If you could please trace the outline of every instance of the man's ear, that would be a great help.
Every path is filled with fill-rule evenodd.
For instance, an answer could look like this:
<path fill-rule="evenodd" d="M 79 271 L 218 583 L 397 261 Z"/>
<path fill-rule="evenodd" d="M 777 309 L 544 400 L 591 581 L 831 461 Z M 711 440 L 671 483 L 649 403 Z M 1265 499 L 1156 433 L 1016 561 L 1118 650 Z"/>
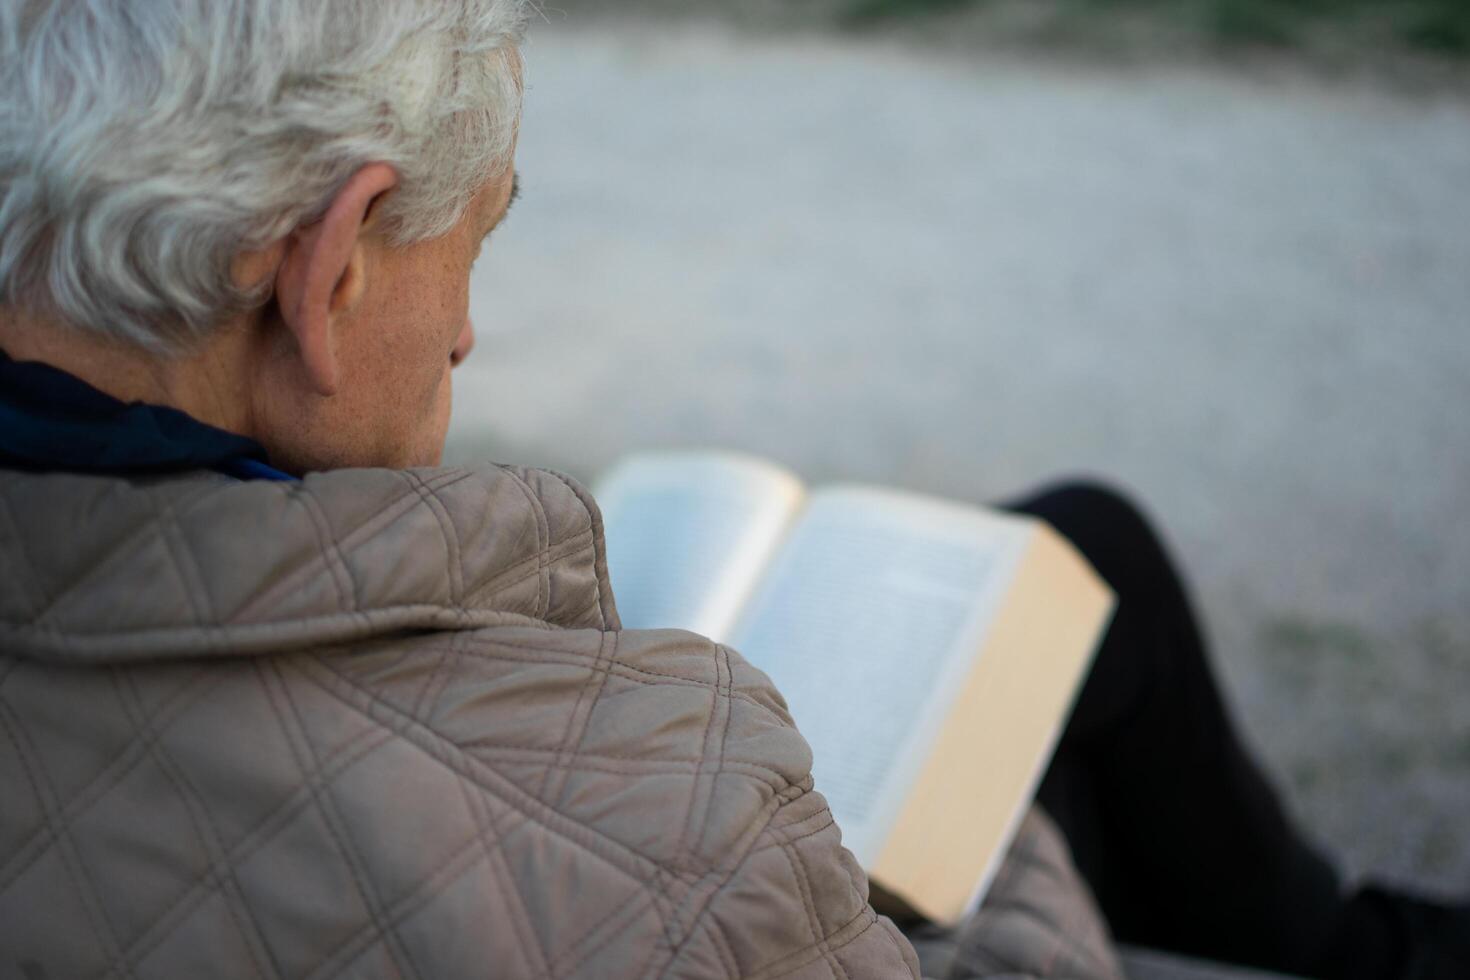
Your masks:
<path fill-rule="evenodd" d="M 339 381 L 335 325 L 336 315 L 352 306 L 364 287 L 363 255 L 359 243 L 373 203 L 397 185 L 397 174 L 388 164 L 372 163 L 358 170 L 338 191 L 325 215 L 314 224 L 297 229 L 286 241 L 284 254 L 276 275 L 275 295 L 283 320 L 295 338 L 301 362 L 315 390 L 323 396 L 335 395 Z"/>

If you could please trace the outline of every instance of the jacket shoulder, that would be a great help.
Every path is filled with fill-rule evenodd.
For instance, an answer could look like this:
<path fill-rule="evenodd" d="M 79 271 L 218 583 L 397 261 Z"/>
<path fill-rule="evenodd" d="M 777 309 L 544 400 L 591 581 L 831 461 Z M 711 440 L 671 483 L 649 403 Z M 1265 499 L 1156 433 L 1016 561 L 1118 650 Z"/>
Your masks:
<path fill-rule="evenodd" d="M 606 837 L 668 866 L 689 871 L 707 866 L 753 822 L 811 790 L 810 750 L 793 725 L 785 704 L 764 675 L 728 649 L 684 631 L 565 630 L 513 625 L 359 645 L 344 653 L 315 658 L 311 678 L 368 715 L 392 725 L 406 736 L 453 752 L 465 764 L 496 775 L 538 804 L 577 819 Z M 684 826 L 671 838 L 668 832 L 672 809 L 679 809 Z M 613 795 L 620 805 L 605 808 L 601 801 Z"/>
<path fill-rule="evenodd" d="M 334 683 L 366 712 L 395 713 L 403 719 L 405 735 L 458 773 L 466 787 L 492 808 L 505 807 L 523 821 L 527 888 L 555 881 L 563 861 L 579 866 L 585 901 L 572 901 L 547 915 L 562 922 L 632 904 L 648 905 L 642 948 L 676 975 L 800 975 L 811 969 L 854 976 L 918 975 L 912 951 L 891 924 L 868 906 L 866 877 L 845 847 L 825 801 L 812 785 L 810 752 L 769 678 L 728 648 L 683 631 L 546 630 L 533 627 L 498 627 L 416 641 L 412 657 L 387 647 L 323 662 Z M 615 945 L 640 931 L 633 928 L 609 939 Z"/>

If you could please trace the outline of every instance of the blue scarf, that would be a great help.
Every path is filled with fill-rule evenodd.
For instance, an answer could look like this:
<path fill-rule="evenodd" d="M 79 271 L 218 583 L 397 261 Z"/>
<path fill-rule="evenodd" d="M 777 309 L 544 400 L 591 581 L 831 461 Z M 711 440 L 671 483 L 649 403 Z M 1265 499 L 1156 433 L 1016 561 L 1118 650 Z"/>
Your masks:
<path fill-rule="evenodd" d="M 13 361 L 0 350 L 0 468 L 114 475 L 150 475 L 210 469 L 244 480 L 262 479 L 283 481 L 296 479 L 270 466 L 264 447 L 252 440 L 203 423 L 176 409 L 137 402 L 125 403 L 60 370 L 41 363 Z"/>

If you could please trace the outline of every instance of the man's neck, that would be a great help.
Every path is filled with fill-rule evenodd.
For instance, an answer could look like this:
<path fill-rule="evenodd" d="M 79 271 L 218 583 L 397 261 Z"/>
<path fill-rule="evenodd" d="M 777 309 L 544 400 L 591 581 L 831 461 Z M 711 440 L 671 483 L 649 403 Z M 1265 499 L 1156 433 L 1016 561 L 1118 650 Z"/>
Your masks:
<path fill-rule="evenodd" d="M 21 314 L 0 306 L 0 347 L 14 361 L 37 361 L 69 373 L 97 389 L 124 402 L 140 402 L 179 409 L 199 421 L 241 435 L 252 435 L 248 406 L 252 403 L 240 380 L 249 374 L 230 365 L 247 366 L 250 359 L 249 331 L 227 328 L 215 332 L 205 344 L 175 356 L 160 355 L 134 346 L 104 341 L 49 319 Z"/>

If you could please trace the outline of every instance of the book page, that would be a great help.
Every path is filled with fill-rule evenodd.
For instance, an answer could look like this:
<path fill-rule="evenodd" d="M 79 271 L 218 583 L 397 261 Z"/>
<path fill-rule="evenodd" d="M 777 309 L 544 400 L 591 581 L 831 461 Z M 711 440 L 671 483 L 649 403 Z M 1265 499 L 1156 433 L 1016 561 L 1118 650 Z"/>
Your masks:
<path fill-rule="evenodd" d="M 978 905 L 1044 771 L 1115 603 L 1110 589 L 1069 542 L 1043 522 L 1033 520 L 1023 554 L 968 673 L 959 686 L 949 714 L 909 788 L 897 819 L 869 873 L 894 895 L 936 922 L 959 923 Z"/>
<path fill-rule="evenodd" d="M 857 487 L 833 487 L 813 494 L 735 629 L 731 645 L 772 677 L 814 753 L 814 779 L 843 829 L 845 843 L 865 866 L 871 865 L 983 641 L 984 632 L 1017 567 L 1033 525 L 1025 519 L 900 492 Z"/>
<path fill-rule="evenodd" d="M 802 501 L 805 492 L 797 478 L 773 464 L 733 453 L 671 452 L 640 454 L 626 458 L 601 478 L 593 492 L 603 515 L 610 578 L 623 626 L 628 629 L 683 628 L 724 642 Z"/>

